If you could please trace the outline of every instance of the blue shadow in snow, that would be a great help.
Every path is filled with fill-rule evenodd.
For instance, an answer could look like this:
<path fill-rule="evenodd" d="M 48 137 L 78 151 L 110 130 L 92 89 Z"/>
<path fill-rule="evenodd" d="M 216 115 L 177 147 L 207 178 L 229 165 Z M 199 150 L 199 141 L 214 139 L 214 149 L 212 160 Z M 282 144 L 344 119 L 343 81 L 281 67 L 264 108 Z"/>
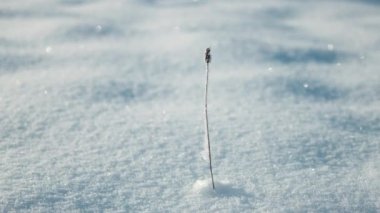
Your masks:
<path fill-rule="evenodd" d="M 279 77 L 272 79 L 268 80 L 266 87 L 272 91 L 274 95 L 281 98 L 292 97 L 315 101 L 333 101 L 345 97 L 348 92 L 339 88 L 338 86 L 330 85 L 320 80 L 314 79 L 291 78 Z"/>
<path fill-rule="evenodd" d="M 148 5 L 149 6 L 163 6 L 167 7 L 190 6 L 194 6 L 205 3 L 204 1 L 178 0 L 137 0 L 137 2 Z"/>
<path fill-rule="evenodd" d="M 148 85 L 137 84 L 114 81 L 112 81 L 102 84 L 95 85 L 90 89 L 91 97 L 92 100 L 97 102 L 104 101 L 110 102 L 111 101 L 115 101 L 128 102 L 142 97 L 147 93 L 148 89 Z"/>
<path fill-rule="evenodd" d="M 0 9 L 0 18 L 7 18 L 24 17 L 30 17 L 34 14 L 30 11 L 22 11 L 10 10 Z"/>
<path fill-rule="evenodd" d="M 286 19 L 293 17 L 297 15 L 297 11 L 290 7 L 270 7 L 262 10 L 256 11 L 254 14 L 255 18 L 261 18 L 263 22 L 267 23 L 276 21 L 277 22 L 283 22 L 285 18 Z"/>
<path fill-rule="evenodd" d="M 308 62 L 322 63 L 329 64 L 336 63 L 340 57 L 336 51 L 325 50 L 321 49 L 281 49 L 272 53 L 268 53 L 268 55 L 269 59 L 288 64 L 289 63 L 310 63 Z"/>
<path fill-rule="evenodd" d="M 221 184 L 219 185 L 217 184 L 216 186 L 215 193 L 217 197 L 252 197 L 251 195 L 247 193 L 244 189 L 240 188 L 237 188 L 230 185 L 225 185 Z"/>
<path fill-rule="evenodd" d="M 331 86 L 327 85 L 322 82 L 314 80 L 310 81 L 309 79 L 305 81 L 297 79 L 292 79 L 294 80 L 290 80 L 285 83 L 285 89 L 289 92 L 296 96 L 308 98 L 310 98 L 314 100 L 322 100 L 328 101 L 335 100 L 343 96 L 345 92 L 338 90 L 338 89 Z"/>
<path fill-rule="evenodd" d="M 350 113 L 351 114 L 346 114 L 338 116 L 333 116 L 329 119 L 329 123 L 333 128 L 347 131 L 365 134 L 373 134 L 380 133 L 380 117 L 374 117 L 373 115 L 369 116 L 366 117 L 361 115 L 357 115 Z"/>
<path fill-rule="evenodd" d="M 110 80 L 108 81 L 97 81 L 87 86 L 82 85 L 75 87 L 72 91 L 68 91 L 70 97 L 74 99 L 87 100 L 94 103 L 103 102 L 123 103 L 139 101 L 149 101 L 154 100 L 160 98 L 164 98 L 172 93 L 172 89 L 160 87 L 145 83 L 137 83 L 124 81 Z"/>
<path fill-rule="evenodd" d="M 10 54 L 6 55 L 0 54 L 0 73 L 4 73 L 14 72 L 19 70 L 23 68 L 34 66 L 42 61 L 42 59 L 36 56 L 28 55 L 18 55 Z"/>
<path fill-rule="evenodd" d="M 364 3 L 370 4 L 378 6 L 380 6 L 380 0 L 354 0 L 355 2 Z"/>
<path fill-rule="evenodd" d="M 96 38 L 113 37 L 117 37 L 123 35 L 123 31 L 116 27 L 111 24 L 81 24 L 79 25 L 73 26 L 65 30 L 65 31 L 59 36 L 65 38 L 63 39 L 76 40 L 92 39 Z"/>
<path fill-rule="evenodd" d="M 8 9 L 0 8 L 0 19 L 4 19 L 21 18 L 43 17 L 44 18 L 63 17 L 71 17 L 74 15 L 73 14 L 65 12 L 58 10 L 44 10 L 40 8 L 36 9 L 30 8 L 32 9 Z"/>
<path fill-rule="evenodd" d="M 58 1 L 62 4 L 69 5 L 80 5 L 91 2 L 95 2 L 98 0 L 60 0 Z"/>

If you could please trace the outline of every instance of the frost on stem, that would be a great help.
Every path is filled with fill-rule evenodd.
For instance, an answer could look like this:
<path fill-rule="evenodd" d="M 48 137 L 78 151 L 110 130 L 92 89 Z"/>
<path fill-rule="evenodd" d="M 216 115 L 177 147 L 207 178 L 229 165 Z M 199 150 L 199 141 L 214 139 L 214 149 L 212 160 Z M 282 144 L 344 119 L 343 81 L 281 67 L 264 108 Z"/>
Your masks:
<path fill-rule="evenodd" d="M 209 64 L 211 61 L 211 55 L 210 53 L 211 49 L 207 47 L 205 55 L 206 69 L 206 73 L 205 92 L 205 108 L 204 106 L 205 114 L 205 144 L 208 149 L 209 165 L 210 172 L 211 176 L 213 190 L 214 188 L 215 190 L 215 186 L 214 182 L 212 169 L 211 152 L 210 138 L 209 136 L 208 117 L 207 105 L 208 95 L 208 82 L 209 68 Z"/>

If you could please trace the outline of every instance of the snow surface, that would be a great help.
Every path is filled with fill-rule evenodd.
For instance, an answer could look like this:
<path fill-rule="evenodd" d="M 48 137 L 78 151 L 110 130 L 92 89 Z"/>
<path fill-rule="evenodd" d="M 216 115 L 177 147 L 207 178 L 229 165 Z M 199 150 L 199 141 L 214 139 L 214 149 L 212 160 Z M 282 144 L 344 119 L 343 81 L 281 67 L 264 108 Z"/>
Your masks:
<path fill-rule="evenodd" d="M 380 4 L 377 0 L 347 1 L 265 0 L 260 1 L 152 0 L 39 0 L 27 1 L 1 0 L 0 8 L 0 211 L 35 212 L 77 211 L 148 212 L 380 212 Z M 216 191 L 210 189 L 208 164 L 200 158 L 203 147 L 203 97 L 205 66 L 203 59 L 204 49 L 212 47 L 213 60 L 210 66 L 209 109 L 210 130 Z"/>

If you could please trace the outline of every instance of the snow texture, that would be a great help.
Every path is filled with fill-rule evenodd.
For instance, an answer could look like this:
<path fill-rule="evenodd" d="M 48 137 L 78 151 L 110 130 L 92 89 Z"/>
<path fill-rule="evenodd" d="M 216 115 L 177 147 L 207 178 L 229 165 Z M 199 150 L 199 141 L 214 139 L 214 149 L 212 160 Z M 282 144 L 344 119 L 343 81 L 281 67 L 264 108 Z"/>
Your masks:
<path fill-rule="evenodd" d="M 19 0 L 1 0 L 0 8 L 0 212 L 275 212 L 380 212 L 380 5 L 378 0 L 340 0 L 330 1 L 282 0 L 235 1 L 179 0 Z M 212 47 L 213 60 L 210 65 L 209 100 L 208 106 L 213 166 L 216 190 L 211 190 L 208 165 L 200 156 L 204 140 L 203 101 L 205 65 L 203 55 L 206 47 Z"/>

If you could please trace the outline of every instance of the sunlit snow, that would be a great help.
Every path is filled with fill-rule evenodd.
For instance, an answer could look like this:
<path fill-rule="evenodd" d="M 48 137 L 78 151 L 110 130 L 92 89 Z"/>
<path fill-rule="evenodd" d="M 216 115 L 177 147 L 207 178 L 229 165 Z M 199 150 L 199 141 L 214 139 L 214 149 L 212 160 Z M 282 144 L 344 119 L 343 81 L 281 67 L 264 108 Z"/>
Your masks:
<path fill-rule="evenodd" d="M 330 1 L 281 0 L 236 1 L 180 0 L 42 0 L 27 1 L 1 0 L 0 8 L 0 212 L 365 212 L 380 212 L 380 4 L 374 0 L 338 0 Z M 204 90 L 205 72 L 204 51 L 210 46 L 213 59 L 210 65 L 208 108 L 213 168 L 216 189 L 212 190 L 208 162 L 202 159 L 201 153 L 204 148 Z"/>

